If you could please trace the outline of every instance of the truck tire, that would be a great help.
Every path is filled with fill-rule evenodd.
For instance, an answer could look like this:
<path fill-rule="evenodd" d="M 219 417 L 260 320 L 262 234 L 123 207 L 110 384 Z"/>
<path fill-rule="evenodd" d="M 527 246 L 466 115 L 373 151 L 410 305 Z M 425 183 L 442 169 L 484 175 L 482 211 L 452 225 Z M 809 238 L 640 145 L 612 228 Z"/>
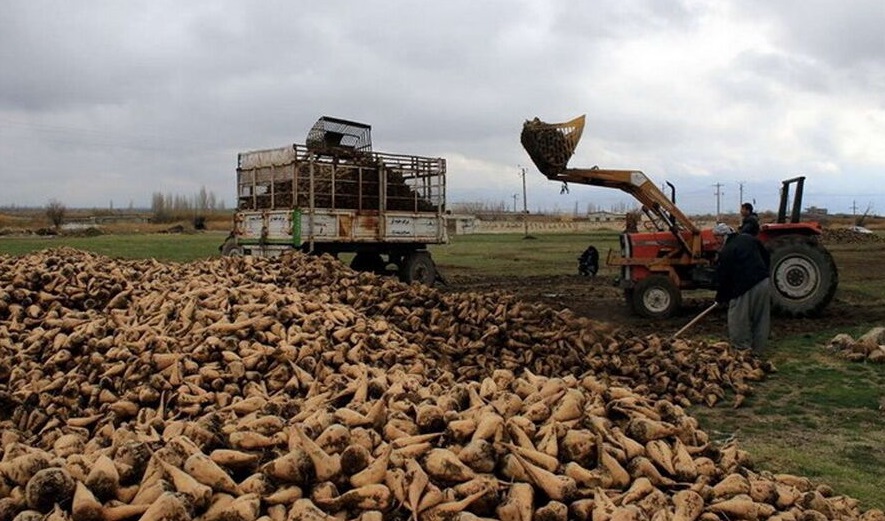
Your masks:
<path fill-rule="evenodd" d="M 360 252 L 355 255 L 350 264 L 351 268 L 356 271 L 361 271 L 377 273 L 383 273 L 386 268 L 386 264 L 379 253 L 374 253 Z"/>
<path fill-rule="evenodd" d="M 430 286 L 434 283 L 437 277 L 436 267 L 432 260 L 430 253 L 425 251 L 417 251 L 407 254 L 403 259 L 399 274 L 400 280 L 407 283 L 416 282 Z"/>
<path fill-rule="evenodd" d="M 791 235 L 772 240 L 766 244 L 771 256 L 770 276 L 772 292 L 772 309 L 777 313 L 792 317 L 805 317 L 817 314 L 825 308 L 833 298 L 838 285 L 838 272 L 831 254 L 813 238 L 796 235 Z"/>
<path fill-rule="evenodd" d="M 235 237 L 228 237 L 225 241 L 220 248 L 221 255 L 223 256 L 240 257 L 244 255 L 244 250 L 238 243 Z"/>
<path fill-rule="evenodd" d="M 632 309 L 638 314 L 645 317 L 655 319 L 667 318 L 676 312 L 681 306 L 681 294 L 679 290 L 666 275 L 651 275 L 639 281 L 634 287 L 632 293 Z"/>

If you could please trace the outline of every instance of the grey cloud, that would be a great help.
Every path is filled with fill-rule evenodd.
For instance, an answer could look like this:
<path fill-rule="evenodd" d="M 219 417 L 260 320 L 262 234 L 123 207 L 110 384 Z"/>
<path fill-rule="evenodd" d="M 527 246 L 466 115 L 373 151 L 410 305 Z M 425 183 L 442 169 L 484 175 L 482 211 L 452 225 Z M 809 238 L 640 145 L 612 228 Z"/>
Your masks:
<path fill-rule="evenodd" d="M 83 105 L 124 103 L 133 96 L 143 96 L 153 91 L 159 72 L 169 69 L 169 64 L 162 57 L 143 52 L 139 48 L 138 35 L 127 31 L 125 7 L 109 4 L 98 10 L 82 9 L 74 4 L 36 1 L 32 2 L 16 2 L 6 6 L 0 33 L 0 48 L 4 49 L 4 73 L 0 78 L 0 103 L 8 107 L 17 107 L 43 111 L 64 110 Z"/>
<path fill-rule="evenodd" d="M 775 17 L 779 22 L 777 36 L 779 42 L 786 50 L 822 60 L 835 69 L 847 69 L 863 64 L 877 64 L 880 68 L 885 60 L 885 34 L 882 30 L 882 22 L 885 17 L 885 4 L 878 0 L 855 0 L 847 3 L 824 0 L 793 0 L 773 2 L 761 0 L 755 0 L 748 3 L 761 19 Z"/>
<path fill-rule="evenodd" d="M 626 2 L 590 2 L 580 4 L 581 8 L 568 8 L 562 10 L 554 28 L 557 33 L 566 35 L 571 42 L 590 42 L 601 39 L 621 41 L 657 32 L 686 31 L 695 26 L 698 12 L 703 7 L 693 7 L 690 2 L 682 0 L 638 0 Z M 572 5 L 564 2 L 556 5 Z"/>
<path fill-rule="evenodd" d="M 617 167 L 642 168 L 659 180 L 686 172 L 736 175 L 750 167 L 775 169 L 770 151 L 756 151 L 771 145 L 757 135 L 768 119 L 785 117 L 778 105 L 780 92 L 811 92 L 827 99 L 850 88 L 872 97 L 879 68 L 874 58 L 883 51 L 862 17 L 882 19 L 869 1 L 834 18 L 857 28 L 855 40 L 839 43 L 820 31 L 834 7 L 813 3 L 807 8 L 737 3 L 730 8 L 744 20 L 757 20 L 775 36 L 770 52 L 746 52 L 727 69 L 698 83 L 699 99 L 656 91 L 656 77 L 621 84 L 617 75 L 635 72 L 631 63 L 612 63 L 608 55 L 625 46 L 692 36 L 716 5 L 677 0 L 640 0 L 573 3 L 559 0 L 412 2 L 393 0 L 373 2 L 319 2 L 135 1 L 89 0 L 77 3 L 42 0 L 7 1 L 0 23 L 0 154 L 0 176 L 23 179 L 16 196 L 41 205 L 47 186 L 73 198 L 68 204 L 103 204 L 106 200 L 147 202 L 152 191 L 187 192 L 204 184 L 219 195 L 230 195 L 237 151 L 301 142 L 315 118 L 327 114 L 373 124 L 375 144 L 380 150 L 427 155 L 459 154 L 471 161 L 502 166 L 501 178 L 510 180 L 517 164 L 528 164 L 518 139 L 523 119 L 535 117 L 557 122 L 587 112 L 589 126 L 574 161 L 577 167 L 610 161 Z M 814 149 L 813 158 L 840 154 L 826 127 L 833 122 L 822 116 L 821 123 L 795 137 Z M 455 171 L 453 179 L 469 179 L 471 184 L 450 186 L 452 197 L 486 196 L 500 180 Z M 539 177 L 531 186 L 551 204 L 562 204 L 557 185 Z M 738 105 L 747 113 L 726 124 L 709 123 Z M 802 35 L 792 7 L 798 9 L 816 35 Z M 26 189 L 29 179 L 41 184 Z"/>
<path fill-rule="evenodd" d="M 719 98 L 724 107 L 743 106 L 765 111 L 769 117 L 777 117 L 777 111 L 765 107 L 778 107 L 784 92 L 799 93 L 804 92 L 824 96 L 834 93 L 840 88 L 839 80 L 833 78 L 826 66 L 812 61 L 804 57 L 772 52 L 745 51 L 740 54 L 725 68 L 719 70 L 712 81 L 717 89 Z"/>

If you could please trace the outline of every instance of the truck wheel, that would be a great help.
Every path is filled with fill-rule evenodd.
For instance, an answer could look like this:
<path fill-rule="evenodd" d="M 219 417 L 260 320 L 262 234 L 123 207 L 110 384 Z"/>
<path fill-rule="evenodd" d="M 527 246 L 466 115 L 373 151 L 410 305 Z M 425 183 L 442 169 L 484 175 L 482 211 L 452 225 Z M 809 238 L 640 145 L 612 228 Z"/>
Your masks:
<path fill-rule="evenodd" d="M 814 240 L 803 236 L 792 235 L 773 240 L 766 244 L 771 256 L 771 268 L 772 305 L 774 312 L 793 317 L 804 317 L 816 314 L 823 310 L 833 298 L 838 284 L 838 272 L 831 254 L 822 246 Z"/>
<path fill-rule="evenodd" d="M 434 283 L 437 277 L 436 269 L 429 253 L 424 251 L 408 253 L 403 259 L 399 275 L 400 280 L 407 283 L 416 282 L 430 286 Z"/>
<path fill-rule="evenodd" d="M 222 257 L 223 256 L 240 257 L 244 255 L 244 250 L 238 243 L 235 237 L 228 237 L 223 244 L 220 249 Z"/>
<path fill-rule="evenodd" d="M 632 306 L 635 312 L 647 318 L 660 319 L 670 317 L 681 305 L 681 295 L 679 289 L 675 287 L 668 277 L 663 275 L 651 275 L 640 281 L 635 285 L 632 294 Z"/>
<path fill-rule="evenodd" d="M 377 253 L 372 253 L 362 252 L 356 254 L 350 264 L 351 268 L 356 271 L 361 271 L 378 273 L 382 273 L 386 269 L 386 264 L 383 260 L 381 255 Z"/>

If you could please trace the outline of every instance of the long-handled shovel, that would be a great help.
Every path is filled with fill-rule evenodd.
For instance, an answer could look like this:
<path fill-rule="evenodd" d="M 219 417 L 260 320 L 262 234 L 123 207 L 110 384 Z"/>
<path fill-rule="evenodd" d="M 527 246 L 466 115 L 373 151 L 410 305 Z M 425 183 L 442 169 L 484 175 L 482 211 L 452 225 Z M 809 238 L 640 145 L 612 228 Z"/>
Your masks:
<path fill-rule="evenodd" d="M 717 307 L 718 303 L 715 302 L 699 314 L 694 318 L 687 324 L 674 334 L 670 338 L 671 341 L 675 339 L 684 332 L 696 323 L 710 312 Z"/>

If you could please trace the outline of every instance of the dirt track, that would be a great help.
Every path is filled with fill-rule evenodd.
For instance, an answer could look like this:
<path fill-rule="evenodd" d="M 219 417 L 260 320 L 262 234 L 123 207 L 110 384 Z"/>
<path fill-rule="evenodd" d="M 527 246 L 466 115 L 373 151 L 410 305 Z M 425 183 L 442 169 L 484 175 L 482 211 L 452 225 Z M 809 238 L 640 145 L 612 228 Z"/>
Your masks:
<path fill-rule="evenodd" d="M 449 277 L 446 291 L 489 291 L 500 290 L 516 294 L 529 301 L 545 303 L 557 309 L 568 308 L 580 315 L 597 320 L 611 323 L 634 334 L 642 336 L 649 334 L 668 335 L 678 330 L 713 302 L 712 292 L 686 292 L 683 297 L 683 307 L 677 315 L 665 320 L 653 321 L 634 315 L 626 304 L 621 290 L 614 286 L 612 277 L 602 276 L 587 278 L 576 275 L 565 274 L 556 276 L 501 277 L 494 278 L 457 275 Z M 802 319 L 774 318 L 772 324 L 772 339 L 830 329 L 848 329 L 864 323 L 881 322 L 885 317 L 885 306 L 874 303 L 856 303 L 844 298 L 842 289 L 820 317 Z M 685 334 L 691 336 L 716 337 L 726 338 L 726 314 L 724 308 L 709 314 Z M 852 275 L 845 272 L 850 262 L 840 269 L 840 275 Z M 884 272 L 877 276 L 885 277 L 885 269 L 879 267 Z"/>

